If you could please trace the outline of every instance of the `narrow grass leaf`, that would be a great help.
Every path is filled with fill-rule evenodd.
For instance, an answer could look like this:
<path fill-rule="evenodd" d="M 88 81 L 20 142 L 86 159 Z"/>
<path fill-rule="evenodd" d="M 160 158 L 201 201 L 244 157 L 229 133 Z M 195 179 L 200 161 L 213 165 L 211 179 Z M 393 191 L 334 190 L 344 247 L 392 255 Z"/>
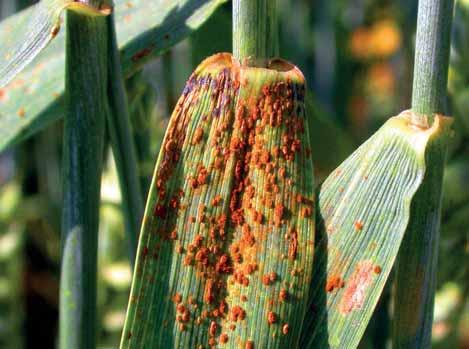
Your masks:
<path fill-rule="evenodd" d="M 139 70 L 149 60 L 188 36 L 202 24 L 224 0 L 156 0 L 152 1 L 140 0 L 116 0 L 114 10 L 117 26 L 117 38 L 123 72 L 126 77 Z M 64 115 L 63 97 L 64 87 L 65 48 L 62 30 L 42 53 L 13 80 L 5 87 L 0 89 L 0 151 L 37 132 Z M 42 44 L 38 46 L 32 39 L 28 39 L 31 45 L 35 45 L 29 56 L 30 58 L 49 42 L 59 16 L 58 3 L 70 2 L 70 0 L 53 0 L 55 11 L 43 6 L 48 2 L 40 2 L 40 9 L 33 7 L 24 10 L 0 23 L 0 41 L 3 45 L 0 49 L 0 60 L 5 59 L 5 54 L 21 42 L 21 33 L 25 32 L 24 27 L 30 28 L 32 19 L 42 14 L 42 21 L 47 20 L 47 25 L 41 32 Z M 24 67 L 8 68 L 5 62 L 0 65 L 1 76 L 7 71 L 11 70 L 9 79 Z M 10 55 L 8 61 L 19 61 Z"/>
<path fill-rule="evenodd" d="M 300 344 L 302 348 L 356 348 L 366 328 L 393 265 L 410 218 L 412 199 L 422 183 L 426 169 L 425 152 L 436 142 L 447 137 L 449 120 L 438 116 L 433 127 L 425 130 L 412 126 L 409 112 L 404 112 L 392 118 L 329 176 L 320 188 L 317 217 L 317 228 L 315 257 L 309 308 L 304 325 Z"/>
<path fill-rule="evenodd" d="M 281 60 L 271 61 L 268 69 L 242 67 L 228 54 L 219 54 L 205 60 L 190 78 L 171 118 L 157 163 L 145 214 L 127 315 L 120 348 L 193 348 L 217 346 L 221 348 L 283 348 L 297 345 L 304 314 L 312 268 L 314 228 L 313 171 L 306 123 L 304 119 L 304 78 L 297 68 Z"/>
<path fill-rule="evenodd" d="M 83 3 L 79 3 L 72 0 L 42 0 L 27 11 L 29 15 L 25 16 L 21 13 L 10 18 L 4 26 L 9 35 L 2 42 L 0 49 L 0 88 L 7 84 L 39 54 L 42 50 L 58 33 L 60 29 L 60 15 L 63 9 L 67 8 L 93 15 L 106 15 L 106 11 L 100 12 L 100 10 L 88 6 Z"/>

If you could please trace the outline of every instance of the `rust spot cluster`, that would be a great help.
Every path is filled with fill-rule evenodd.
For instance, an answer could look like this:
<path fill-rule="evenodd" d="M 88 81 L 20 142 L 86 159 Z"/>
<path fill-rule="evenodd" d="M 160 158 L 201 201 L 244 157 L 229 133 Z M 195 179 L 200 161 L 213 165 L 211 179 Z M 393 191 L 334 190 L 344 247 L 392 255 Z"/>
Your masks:
<path fill-rule="evenodd" d="M 270 272 L 272 273 L 266 274 L 262 277 L 262 281 L 264 285 L 268 286 L 274 283 L 277 279 L 277 274 L 274 272 Z"/>
<path fill-rule="evenodd" d="M 184 89 L 183 96 L 178 103 L 174 112 L 178 117 L 171 120 L 163 145 L 164 150 L 157 173 L 155 184 L 157 196 L 153 214 L 156 224 L 156 234 L 161 237 L 163 241 L 175 242 L 174 248 L 175 252 L 181 255 L 183 266 L 195 269 L 198 278 L 203 282 L 202 304 L 197 304 L 192 296 L 185 300 L 179 292 L 172 296 L 176 315 L 175 319 L 177 328 L 183 332 L 187 326 L 207 326 L 209 334 L 208 345 L 212 347 L 220 343 L 226 343 L 229 339 L 227 334 L 221 332 L 220 321 L 228 316 L 228 306 L 225 300 L 226 286 L 225 276 L 232 273 L 233 267 L 231 257 L 224 247 L 225 243 L 228 217 L 224 214 L 214 215 L 205 204 L 200 204 L 197 208 L 197 215 L 186 215 L 188 224 L 199 222 L 207 227 L 207 233 L 196 234 L 190 242 L 178 241 L 179 235 L 175 226 L 178 217 L 183 214 L 190 203 L 186 200 L 198 192 L 203 187 L 209 184 L 212 169 L 198 163 L 195 171 L 188 180 L 189 188 L 194 193 L 187 193 L 182 188 L 174 190 L 171 186 L 170 181 L 187 145 L 186 134 L 191 121 L 189 113 L 196 103 L 199 95 L 204 92 L 210 91 L 213 86 L 217 88 L 211 93 L 211 98 L 214 104 L 221 99 L 225 99 L 225 85 L 229 80 L 229 75 L 225 72 L 216 77 L 206 76 L 200 77 L 193 75 Z M 198 127 L 189 141 L 193 147 L 204 142 L 204 132 L 202 128 Z M 212 203 L 213 208 L 219 206 L 223 200 L 221 196 L 217 195 L 213 198 Z M 148 255 L 149 250 L 161 248 L 157 246 L 144 246 L 144 255 Z M 246 316 L 244 310 L 237 309 L 240 320 Z"/>

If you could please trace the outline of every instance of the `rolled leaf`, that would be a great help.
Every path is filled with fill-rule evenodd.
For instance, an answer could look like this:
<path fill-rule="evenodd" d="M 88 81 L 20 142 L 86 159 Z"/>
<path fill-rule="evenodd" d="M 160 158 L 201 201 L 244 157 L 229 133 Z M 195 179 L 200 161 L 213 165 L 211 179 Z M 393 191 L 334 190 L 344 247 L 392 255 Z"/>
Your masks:
<path fill-rule="evenodd" d="M 156 165 L 142 229 L 127 316 L 120 348 L 204 348 L 216 346 L 222 348 L 284 348 L 297 345 L 307 299 L 312 267 L 314 229 L 313 172 L 304 107 L 304 78 L 297 68 L 281 60 L 271 61 L 267 69 L 242 67 L 228 54 L 219 54 L 206 59 L 191 76 L 172 115 Z"/>
<path fill-rule="evenodd" d="M 361 146 L 328 177 L 319 190 L 315 257 L 309 308 L 301 335 L 300 348 L 356 348 L 366 328 L 393 265 L 410 218 L 412 201 L 423 180 L 426 169 L 426 154 L 435 143 L 448 138 L 448 118 L 438 116 L 433 126 L 427 130 L 412 126 L 410 112 L 404 112 L 390 119 L 367 141 Z"/>

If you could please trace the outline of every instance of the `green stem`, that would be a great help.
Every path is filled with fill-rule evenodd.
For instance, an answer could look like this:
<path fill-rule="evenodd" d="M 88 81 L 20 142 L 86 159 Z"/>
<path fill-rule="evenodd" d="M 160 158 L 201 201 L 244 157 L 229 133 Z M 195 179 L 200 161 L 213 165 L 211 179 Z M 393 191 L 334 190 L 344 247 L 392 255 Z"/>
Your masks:
<path fill-rule="evenodd" d="M 112 148 L 117 168 L 122 198 L 122 202 L 131 264 L 135 262 L 135 257 L 141 220 L 143 215 L 143 199 L 138 174 L 137 158 L 126 95 L 122 75 L 120 60 L 116 37 L 114 19 L 114 14 L 107 19 L 108 24 L 109 42 L 109 76 L 113 77 L 109 81 L 108 93 L 110 110 L 107 119 Z"/>
<path fill-rule="evenodd" d="M 393 340 L 393 348 L 404 349 L 430 348 L 436 279 L 439 237 L 440 233 L 442 180 L 447 148 L 447 136 L 443 134 L 427 145 L 425 152 L 425 175 L 422 183 L 412 201 L 409 222 L 400 249 L 396 266 L 396 283 L 394 299 Z M 434 114 L 445 112 L 448 66 L 453 0 L 420 0 L 419 6 L 412 106 L 414 112 L 413 121 L 419 127 L 426 128 L 433 124 Z"/>
<path fill-rule="evenodd" d="M 62 226 L 62 257 L 60 295 L 60 347 L 64 349 L 82 349 L 95 348 L 96 330 L 96 282 L 100 189 L 105 118 L 107 106 L 107 32 L 106 17 L 92 17 L 67 10 L 66 66 L 65 97 L 66 109 L 64 129 L 63 168 L 63 189 L 64 187 Z"/>
<path fill-rule="evenodd" d="M 164 83 L 166 95 L 166 106 L 168 111 L 172 111 L 176 103 L 176 99 L 174 95 L 175 88 L 174 87 L 174 76 L 173 71 L 174 65 L 173 63 L 174 61 L 172 53 L 172 50 L 168 50 L 163 54 L 162 59 L 163 71 L 162 78 Z"/>
<path fill-rule="evenodd" d="M 152 133 L 151 122 L 154 106 L 156 102 L 156 94 L 152 87 L 149 83 L 142 81 L 143 93 L 136 102 L 136 106 L 133 108 L 132 121 L 134 128 L 134 136 L 139 164 L 140 184 L 145 197 L 148 195 L 148 191 L 150 187 L 154 162 L 153 155 L 151 151 L 151 143 L 152 135 L 159 139 L 160 135 L 153 132 Z M 137 80 L 142 79 L 141 77 L 137 77 Z"/>
<path fill-rule="evenodd" d="M 278 55 L 278 33 L 277 0 L 233 0 L 233 55 L 245 65 L 256 66 L 265 66 L 268 59 Z"/>
<path fill-rule="evenodd" d="M 451 29 L 454 0 L 419 0 L 416 41 L 412 103 L 412 108 L 416 115 L 414 121 L 418 126 L 425 127 L 432 124 L 433 120 L 433 114 L 438 113 L 444 114 L 447 110 L 446 106 L 447 94 L 447 85 L 450 45 Z"/>

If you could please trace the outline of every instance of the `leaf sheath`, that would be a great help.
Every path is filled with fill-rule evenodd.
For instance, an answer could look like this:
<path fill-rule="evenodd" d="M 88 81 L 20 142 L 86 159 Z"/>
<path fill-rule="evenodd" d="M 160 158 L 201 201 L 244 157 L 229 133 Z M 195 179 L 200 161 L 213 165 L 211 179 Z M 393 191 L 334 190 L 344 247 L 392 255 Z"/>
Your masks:
<path fill-rule="evenodd" d="M 64 188 L 62 230 L 62 258 L 60 292 L 60 347 L 70 349 L 95 348 L 96 326 L 96 273 L 99 205 L 105 117 L 107 104 L 107 26 L 104 18 L 94 17 L 67 11 L 66 112 L 64 130 L 63 174 Z"/>

